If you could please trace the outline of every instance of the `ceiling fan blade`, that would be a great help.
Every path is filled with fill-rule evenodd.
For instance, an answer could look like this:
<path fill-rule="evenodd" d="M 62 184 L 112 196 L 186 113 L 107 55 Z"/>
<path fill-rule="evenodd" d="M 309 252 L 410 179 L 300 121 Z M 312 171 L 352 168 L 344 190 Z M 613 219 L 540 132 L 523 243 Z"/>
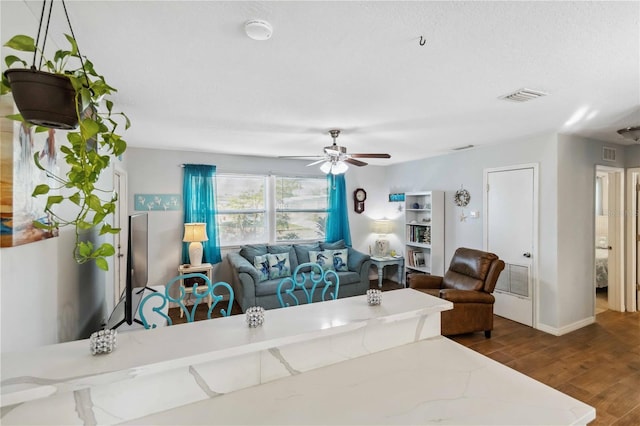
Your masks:
<path fill-rule="evenodd" d="M 352 158 L 347 158 L 343 160 L 346 162 L 352 164 L 356 166 L 364 166 L 368 165 L 368 163 L 358 160 L 356 160 Z"/>
<path fill-rule="evenodd" d="M 327 160 L 323 158 L 323 159 L 318 160 L 313 162 L 306 165 L 308 168 L 308 166 L 312 166 L 317 164 L 322 163 L 326 161 Z"/>
<path fill-rule="evenodd" d="M 276 158 L 295 158 L 306 159 L 321 158 L 325 158 L 325 156 L 319 155 L 302 155 L 300 156 L 279 156 Z"/>
<path fill-rule="evenodd" d="M 359 153 L 355 154 L 349 154 L 351 157 L 356 158 L 391 158 L 391 156 L 390 155 L 385 153 L 385 154 L 380 153 L 376 154 L 372 153 Z"/>

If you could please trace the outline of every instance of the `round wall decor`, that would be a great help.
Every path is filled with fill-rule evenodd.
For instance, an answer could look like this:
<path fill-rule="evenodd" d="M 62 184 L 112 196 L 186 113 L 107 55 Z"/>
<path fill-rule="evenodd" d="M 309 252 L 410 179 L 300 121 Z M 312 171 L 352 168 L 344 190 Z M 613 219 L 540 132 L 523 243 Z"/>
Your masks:
<path fill-rule="evenodd" d="M 454 201 L 457 206 L 464 207 L 468 205 L 470 200 L 470 194 L 467 190 L 463 189 L 461 189 L 455 192 Z"/>

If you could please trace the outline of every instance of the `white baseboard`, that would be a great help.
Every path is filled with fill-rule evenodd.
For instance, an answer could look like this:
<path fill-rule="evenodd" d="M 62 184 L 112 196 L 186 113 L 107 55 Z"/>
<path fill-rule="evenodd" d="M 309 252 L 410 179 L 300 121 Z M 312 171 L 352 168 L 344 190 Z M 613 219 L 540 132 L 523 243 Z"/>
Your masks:
<path fill-rule="evenodd" d="M 540 323 L 537 324 L 537 329 L 542 331 L 556 336 L 560 336 L 574 331 L 591 324 L 595 323 L 595 316 L 592 316 L 576 322 L 560 328 L 553 327 Z"/>

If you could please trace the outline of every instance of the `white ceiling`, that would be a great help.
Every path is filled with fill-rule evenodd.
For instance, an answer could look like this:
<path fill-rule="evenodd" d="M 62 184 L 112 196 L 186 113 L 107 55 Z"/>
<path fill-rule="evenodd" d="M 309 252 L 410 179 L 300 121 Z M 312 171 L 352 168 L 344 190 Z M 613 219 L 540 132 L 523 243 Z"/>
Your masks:
<path fill-rule="evenodd" d="M 292 1 L 263 2 L 149 1 L 66 1 L 80 49 L 119 92 L 114 100 L 130 117 L 134 125 L 124 135 L 130 146 L 266 156 L 319 154 L 331 141 L 327 131 L 332 128 L 344 129 L 338 141 L 351 153 L 389 152 L 391 160 L 370 160 L 370 164 L 390 164 L 450 152 L 453 147 L 503 143 L 550 133 L 575 134 L 610 142 L 625 143 L 615 130 L 640 123 L 640 2 L 519 2 L 412 2 Z M 41 2 L 1 1 L 2 44 L 17 32 L 35 36 Z M 252 41 L 244 33 L 243 23 L 250 19 L 266 19 L 274 28 L 270 41 Z M 522 87 L 548 92 L 549 96 L 521 104 L 497 99 Z M 51 44 L 65 47 L 59 32 L 68 32 L 59 1 L 55 4 L 50 33 L 54 33 Z"/>

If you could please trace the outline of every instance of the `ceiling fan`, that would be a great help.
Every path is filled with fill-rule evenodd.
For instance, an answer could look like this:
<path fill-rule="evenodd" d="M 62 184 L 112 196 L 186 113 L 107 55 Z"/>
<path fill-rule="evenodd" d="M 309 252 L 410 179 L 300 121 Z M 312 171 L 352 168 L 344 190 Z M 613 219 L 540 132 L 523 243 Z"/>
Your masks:
<path fill-rule="evenodd" d="M 322 163 L 320 169 L 327 174 L 340 174 L 346 172 L 348 166 L 346 163 L 361 167 L 369 163 L 355 159 L 358 158 L 391 158 L 390 154 L 360 153 L 348 154 L 346 147 L 337 145 L 336 140 L 340 133 L 339 129 L 333 129 L 328 131 L 333 139 L 333 144 L 329 146 L 324 146 L 324 155 L 318 156 L 282 156 L 278 158 L 307 158 L 320 157 L 322 158 L 307 165 L 311 166 Z"/>

